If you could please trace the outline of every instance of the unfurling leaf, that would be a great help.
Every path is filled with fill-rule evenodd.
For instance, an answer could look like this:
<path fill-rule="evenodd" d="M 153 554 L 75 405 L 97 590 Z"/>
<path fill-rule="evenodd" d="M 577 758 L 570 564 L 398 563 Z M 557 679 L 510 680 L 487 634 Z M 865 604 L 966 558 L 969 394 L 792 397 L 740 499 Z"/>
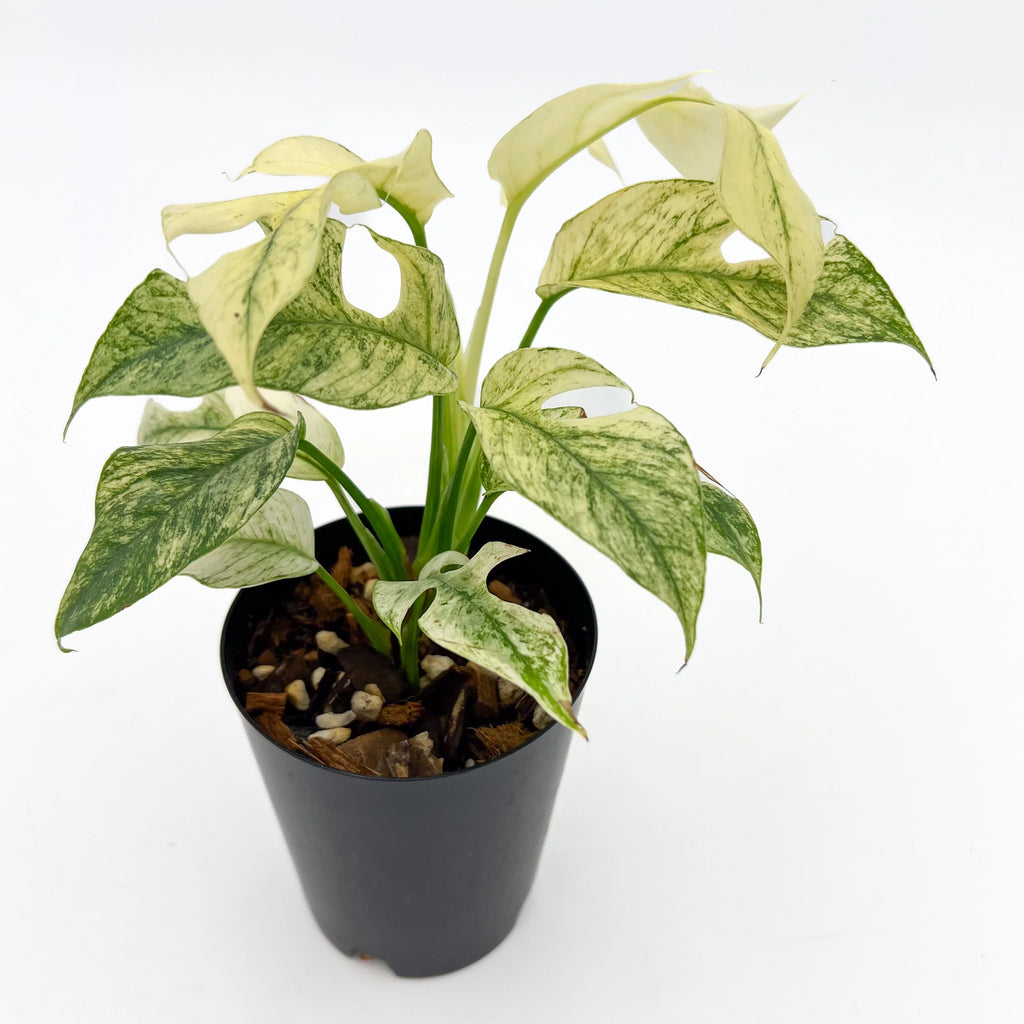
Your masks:
<path fill-rule="evenodd" d="M 341 286 L 341 257 L 346 230 L 343 224 L 329 219 L 324 228 L 317 268 L 302 292 L 271 321 L 257 349 L 254 377 L 257 386 L 289 391 L 348 408 L 375 409 L 454 390 L 459 382 L 449 366 L 459 349 L 458 326 L 440 260 L 430 251 L 373 234 L 374 242 L 397 260 L 403 281 L 398 305 L 388 316 L 379 319 L 347 302 Z M 231 372 L 198 317 L 183 282 L 157 269 L 131 294 L 97 343 L 76 395 L 71 417 L 90 399 L 106 395 L 163 394 L 197 398 L 232 384 Z"/>
<path fill-rule="evenodd" d="M 169 410 L 153 400 L 147 402 L 137 436 L 137 444 L 161 444 L 194 441 L 212 436 L 241 416 L 264 408 L 253 403 L 239 387 L 232 387 L 205 397 L 197 408 L 185 411 Z M 344 464 L 344 451 L 334 426 L 316 408 L 300 397 L 288 392 L 265 389 L 260 393 L 263 400 L 295 424 L 301 414 L 305 427 L 305 439 L 322 451 L 339 467 Z M 297 457 L 287 475 L 299 479 L 325 479 L 323 472 L 301 457 Z"/>
<path fill-rule="evenodd" d="M 587 418 L 542 409 L 542 404 L 559 393 L 591 386 L 627 387 L 622 381 L 593 360 L 578 353 L 559 349 L 525 349 L 501 358 L 482 383 L 480 408 L 463 405 L 479 433 L 482 448 L 492 469 L 505 485 L 531 500 L 621 566 L 634 580 L 666 602 L 678 616 L 685 632 L 687 656 L 695 641 L 696 621 L 703 593 L 706 559 L 698 474 L 687 442 L 664 417 L 644 406 L 612 415 Z"/>
<path fill-rule="evenodd" d="M 730 558 L 749 572 L 756 586 L 761 611 L 764 607 L 761 591 L 762 556 L 760 538 L 754 521 L 746 507 L 737 499 L 713 484 L 701 481 L 701 492 L 706 552 Z"/>
<path fill-rule="evenodd" d="M 783 335 L 786 319 L 786 284 L 778 265 L 768 259 L 731 264 L 722 257 L 721 245 L 736 230 L 709 182 L 671 180 L 634 185 L 607 197 L 565 224 L 554 240 L 537 292 L 544 299 L 579 286 L 652 299 L 737 319 L 772 339 L 797 348 L 870 341 L 889 341 L 907 345 L 928 359 L 924 348 L 886 284 L 859 250 L 840 234 L 829 242 L 814 292 L 800 319 Z"/>
<path fill-rule="evenodd" d="M 189 564 L 182 572 L 209 587 L 234 588 L 254 586 L 276 580 L 306 576 L 316 571 L 314 528 L 308 506 L 302 498 L 289 491 L 278 489 L 241 529 L 212 551 Z"/>
<path fill-rule="evenodd" d="M 62 599 L 55 626 L 58 638 L 106 619 L 159 587 L 238 532 L 278 488 L 293 460 L 301 434 L 301 424 L 292 427 L 283 417 L 255 412 L 236 421 L 211 438 L 190 443 L 121 448 L 105 464 L 97 489 L 95 526 Z"/>
<path fill-rule="evenodd" d="M 594 144 L 614 128 L 659 105 L 675 101 L 707 104 L 712 102 L 705 91 L 693 85 L 690 76 L 630 86 L 618 85 L 596 85 L 574 90 L 544 104 L 511 129 L 495 146 L 488 164 L 489 175 L 501 185 L 504 202 L 510 207 L 519 207 L 546 177 L 572 156 Z"/>
<path fill-rule="evenodd" d="M 379 616 L 396 635 L 401 635 L 403 621 L 417 598 L 431 590 L 435 592 L 431 605 L 418 619 L 421 631 L 441 646 L 492 671 L 528 692 L 553 719 L 586 736 L 572 712 L 568 676 L 568 655 L 564 640 L 552 617 L 503 600 L 488 592 L 487 577 L 493 567 L 525 550 L 505 543 L 489 542 L 471 559 L 455 551 L 434 556 L 422 569 L 417 580 L 399 582 L 378 580 L 373 591 L 373 604 Z"/>

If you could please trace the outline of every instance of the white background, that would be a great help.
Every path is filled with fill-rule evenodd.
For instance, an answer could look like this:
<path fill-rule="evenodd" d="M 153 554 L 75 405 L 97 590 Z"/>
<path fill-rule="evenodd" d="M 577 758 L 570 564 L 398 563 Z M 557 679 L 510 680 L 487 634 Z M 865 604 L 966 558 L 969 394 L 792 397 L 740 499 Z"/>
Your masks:
<path fill-rule="evenodd" d="M 238 3 L 44 2 L 7 13 L 0 51 L 4 153 L 3 707 L 0 968 L 4 1006 L 14 1021 L 530 1020 L 820 1022 L 1015 1021 L 1022 1013 L 1022 692 L 1019 650 L 1022 494 L 1019 139 L 1021 14 L 1010 0 L 948 6 L 883 2 L 557 3 Z M 293 133 L 325 134 L 369 158 L 400 151 L 420 126 L 434 133 L 436 166 L 458 199 L 439 207 L 428 234 L 444 261 L 467 330 L 501 212 L 484 164 L 497 137 L 540 102 L 583 83 L 664 78 L 702 67 L 721 73 L 704 81 L 724 99 L 755 104 L 807 96 L 777 131 L 799 182 L 886 275 L 932 354 L 939 382 L 911 350 L 887 345 L 784 352 L 755 380 L 767 342 L 746 328 L 679 310 L 600 294 L 575 294 L 552 311 L 540 342 L 582 348 L 628 380 L 640 400 L 671 416 L 700 460 L 756 513 L 765 548 L 765 623 L 743 572 L 720 559 L 713 564 L 694 658 L 679 676 L 683 642 L 672 614 L 541 513 L 511 497 L 495 509 L 560 545 L 589 581 L 602 622 L 601 649 L 584 710 L 591 743 L 575 742 L 537 882 L 513 935 L 487 959 L 452 976 L 413 983 L 335 953 L 309 918 L 216 663 L 216 639 L 230 595 L 178 580 L 124 614 L 75 638 L 76 655 L 57 654 L 50 627 L 60 594 L 91 527 L 92 490 L 106 454 L 133 439 L 142 399 L 100 399 L 84 408 L 63 445 L 59 437 L 81 369 L 113 310 L 154 265 L 174 270 L 158 233 L 161 205 L 241 194 L 227 179 L 268 142 Z M 487 360 L 517 341 L 533 309 L 532 286 L 559 224 L 618 183 L 583 156 L 537 194 L 518 225 Z M 417 502 L 421 495 L 430 406 L 421 402 L 392 413 L 336 415 L 354 479 L 385 503 Z M 668 173 L 633 130 L 609 139 L 629 181 Z M 313 498 L 317 520 L 332 517 L 331 503 Z"/>

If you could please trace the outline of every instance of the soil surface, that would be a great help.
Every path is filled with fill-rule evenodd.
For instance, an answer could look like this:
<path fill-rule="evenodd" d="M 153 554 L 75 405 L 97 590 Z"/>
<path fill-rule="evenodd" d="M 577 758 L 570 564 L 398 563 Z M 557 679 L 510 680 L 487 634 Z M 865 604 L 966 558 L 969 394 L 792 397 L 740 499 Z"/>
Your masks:
<path fill-rule="evenodd" d="M 330 588 L 315 576 L 297 581 L 292 596 L 271 609 L 254 630 L 248 645 L 247 667 L 239 671 L 235 689 L 250 716 L 260 728 L 280 744 L 326 766 L 361 774 L 397 778 L 426 776 L 469 769 L 510 751 L 552 723 L 528 694 L 480 666 L 447 652 L 422 635 L 419 649 L 421 672 L 419 693 L 411 693 L 399 668 L 370 646 L 356 622 Z M 351 549 L 342 547 L 331 573 L 367 614 L 376 617 L 369 599 L 377 576 L 371 563 L 353 566 Z M 553 616 L 564 635 L 566 630 L 540 588 L 502 581 L 499 567 L 488 587 L 498 597 Z M 570 685 L 574 698 L 583 675 L 569 643 Z"/>

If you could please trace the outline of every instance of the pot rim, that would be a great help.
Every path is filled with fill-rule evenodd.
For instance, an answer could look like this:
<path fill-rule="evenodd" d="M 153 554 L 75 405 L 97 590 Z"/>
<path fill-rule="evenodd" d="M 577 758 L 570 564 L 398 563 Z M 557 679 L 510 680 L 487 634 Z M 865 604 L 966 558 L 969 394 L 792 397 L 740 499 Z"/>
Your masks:
<path fill-rule="evenodd" d="M 226 657 L 228 646 L 228 628 L 237 606 L 250 591 L 282 581 L 271 581 L 253 587 L 239 588 L 226 613 L 219 645 L 221 669 L 224 683 L 234 704 L 242 716 L 244 725 L 251 729 L 263 739 L 306 766 L 367 783 L 442 783 L 496 765 L 525 749 L 544 736 L 553 728 L 566 728 L 553 720 L 512 750 L 469 768 L 462 768 L 432 776 L 401 778 L 365 775 L 326 765 L 298 753 L 279 743 L 261 730 L 247 712 L 226 672 Z M 577 705 L 591 674 L 595 660 L 598 633 L 596 612 L 588 590 L 572 564 L 547 542 L 520 526 L 489 514 L 482 522 L 514 529 L 528 535 L 559 559 L 570 576 L 570 581 L 576 583 L 584 600 L 583 606 L 584 616 L 590 619 L 590 649 L 583 658 L 583 675 L 573 703 Z M 389 512 L 422 508 L 422 506 L 393 506 Z M 345 521 L 346 517 L 321 524 L 316 529 Z"/>

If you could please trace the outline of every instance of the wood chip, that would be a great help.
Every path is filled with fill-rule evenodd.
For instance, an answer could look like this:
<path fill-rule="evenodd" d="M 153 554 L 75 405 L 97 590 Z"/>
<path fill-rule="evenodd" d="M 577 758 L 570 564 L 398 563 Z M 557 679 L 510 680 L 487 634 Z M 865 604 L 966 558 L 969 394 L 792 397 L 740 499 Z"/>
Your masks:
<path fill-rule="evenodd" d="M 283 714 L 287 704 L 288 696 L 284 693 L 249 692 L 246 696 L 245 707 L 247 712 L 253 713 L 264 712 L 273 712 L 279 715 Z"/>
<path fill-rule="evenodd" d="M 523 601 L 519 599 L 511 588 L 506 584 L 499 580 L 495 579 L 488 582 L 488 588 L 491 593 L 502 600 L 511 603 L 519 605 L 523 605 Z"/>
<path fill-rule="evenodd" d="M 387 705 L 383 707 L 377 719 L 380 724 L 388 726 L 401 727 L 415 723 L 423 714 L 425 709 L 422 702 L 411 700 Z"/>
<path fill-rule="evenodd" d="M 319 761 L 328 766 L 353 773 L 379 777 L 382 773 L 351 757 L 335 745 L 320 739 L 310 739 L 307 743 L 310 753 Z"/>
<path fill-rule="evenodd" d="M 347 547 L 340 547 L 338 551 L 338 556 L 331 570 L 331 574 L 337 583 L 344 588 L 349 584 L 352 568 L 352 550 Z"/>
<path fill-rule="evenodd" d="M 532 735 L 519 720 L 501 724 L 502 725 L 477 727 L 473 732 L 475 736 L 486 752 L 489 758 L 496 758 L 516 748 Z"/>
<path fill-rule="evenodd" d="M 277 713 L 269 711 L 264 711 L 255 718 L 256 723 L 260 729 L 266 733 L 269 737 L 288 749 L 302 753 L 306 751 L 296 739 L 291 730 Z"/>

